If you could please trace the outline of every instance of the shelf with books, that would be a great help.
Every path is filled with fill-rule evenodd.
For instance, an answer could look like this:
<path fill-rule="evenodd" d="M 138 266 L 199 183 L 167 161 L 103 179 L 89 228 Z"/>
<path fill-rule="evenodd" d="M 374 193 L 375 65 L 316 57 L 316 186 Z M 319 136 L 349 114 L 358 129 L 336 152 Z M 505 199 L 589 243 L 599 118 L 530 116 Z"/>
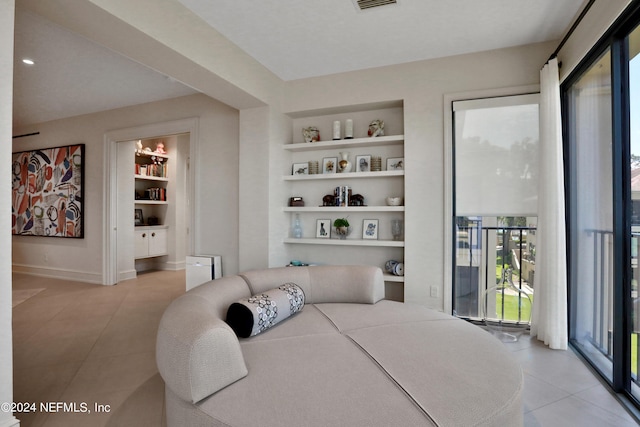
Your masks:
<path fill-rule="evenodd" d="M 169 203 L 167 199 L 167 188 L 169 184 L 168 171 L 168 163 L 170 159 L 168 155 L 157 153 L 136 151 L 134 165 L 135 198 L 134 202 L 137 217 L 142 218 L 142 224 L 154 224 L 163 225 L 166 219 L 166 207 Z"/>

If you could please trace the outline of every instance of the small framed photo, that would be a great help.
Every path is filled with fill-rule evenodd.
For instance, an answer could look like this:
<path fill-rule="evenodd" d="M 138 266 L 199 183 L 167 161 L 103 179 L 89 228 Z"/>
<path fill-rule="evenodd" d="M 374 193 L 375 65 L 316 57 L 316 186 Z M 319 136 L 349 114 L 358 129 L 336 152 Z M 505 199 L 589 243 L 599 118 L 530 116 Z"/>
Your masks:
<path fill-rule="evenodd" d="M 144 225 L 143 214 L 142 209 L 135 209 L 134 220 L 134 225 L 137 226 Z"/>
<path fill-rule="evenodd" d="M 308 162 L 304 162 L 306 163 L 294 163 L 292 167 L 292 175 L 308 175 L 309 173 L 309 166 Z"/>
<path fill-rule="evenodd" d="M 356 158 L 356 172 L 370 172 L 371 170 L 371 155 L 357 155 Z"/>
<path fill-rule="evenodd" d="M 327 174 L 336 173 L 337 165 L 337 157 L 329 157 L 327 158 L 323 158 L 323 167 L 322 172 L 323 174 Z"/>
<path fill-rule="evenodd" d="M 363 222 L 363 230 L 362 239 L 378 239 L 378 223 L 379 223 L 378 219 L 364 219 Z"/>
<path fill-rule="evenodd" d="M 388 158 L 387 161 L 387 171 L 405 170 L 404 169 L 404 158 Z"/>
<path fill-rule="evenodd" d="M 329 219 L 318 219 L 316 223 L 316 238 L 329 239 L 331 234 L 331 220 Z"/>

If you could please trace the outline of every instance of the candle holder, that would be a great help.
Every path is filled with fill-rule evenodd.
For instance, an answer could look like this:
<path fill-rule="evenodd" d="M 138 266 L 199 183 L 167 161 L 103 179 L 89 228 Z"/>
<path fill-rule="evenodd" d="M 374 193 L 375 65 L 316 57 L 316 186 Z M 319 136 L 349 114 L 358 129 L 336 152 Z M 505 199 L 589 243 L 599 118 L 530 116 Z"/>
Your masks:
<path fill-rule="evenodd" d="M 393 240 L 398 241 L 402 240 L 403 230 L 403 220 L 397 219 L 392 219 L 391 222 L 391 233 L 393 237 Z"/>

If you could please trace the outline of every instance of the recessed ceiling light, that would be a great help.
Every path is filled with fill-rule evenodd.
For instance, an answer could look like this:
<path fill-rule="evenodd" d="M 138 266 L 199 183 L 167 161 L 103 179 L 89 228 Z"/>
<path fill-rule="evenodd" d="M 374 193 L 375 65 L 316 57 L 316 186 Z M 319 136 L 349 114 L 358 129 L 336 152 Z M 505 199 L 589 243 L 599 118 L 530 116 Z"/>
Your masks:
<path fill-rule="evenodd" d="M 30 65 L 34 65 L 36 63 L 32 60 L 33 59 L 26 58 L 22 59 L 22 61 L 24 64 Z"/>

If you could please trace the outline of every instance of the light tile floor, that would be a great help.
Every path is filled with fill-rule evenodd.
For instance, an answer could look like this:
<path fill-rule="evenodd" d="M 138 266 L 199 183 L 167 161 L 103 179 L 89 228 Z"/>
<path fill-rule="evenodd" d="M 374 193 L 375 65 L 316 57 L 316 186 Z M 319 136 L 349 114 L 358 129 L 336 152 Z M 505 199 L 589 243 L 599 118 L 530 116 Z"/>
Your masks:
<path fill-rule="evenodd" d="M 551 350 L 540 341 L 527 335 L 522 335 L 517 343 L 504 343 L 522 364 L 525 378 L 524 401 L 524 423 L 526 427 L 567 427 L 571 426 L 582 427 L 610 427 L 638 426 L 637 422 L 608 390 L 601 381 L 582 361 L 571 349 L 565 351 Z"/>
<path fill-rule="evenodd" d="M 23 426 L 67 427 L 82 426 L 164 426 L 163 382 L 157 371 L 155 360 L 155 341 L 157 326 L 162 313 L 171 300 L 183 293 L 185 282 L 184 272 L 151 272 L 114 286 L 103 286 L 13 274 L 13 288 L 17 290 L 46 288 L 13 309 L 14 373 L 14 401 L 40 404 L 40 402 L 62 402 L 80 404 L 84 402 L 92 413 L 42 412 L 15 414 Z M 526 335 L 517 342 L 504 345 L 521 361 L 525 375 L 524 408 L 525 427 L 581 426 L 636 426 L 635 421 L 572 351 L 553 351 Z M 96 413 L 95 404 L 108 405 L 108 412 Z"/>

